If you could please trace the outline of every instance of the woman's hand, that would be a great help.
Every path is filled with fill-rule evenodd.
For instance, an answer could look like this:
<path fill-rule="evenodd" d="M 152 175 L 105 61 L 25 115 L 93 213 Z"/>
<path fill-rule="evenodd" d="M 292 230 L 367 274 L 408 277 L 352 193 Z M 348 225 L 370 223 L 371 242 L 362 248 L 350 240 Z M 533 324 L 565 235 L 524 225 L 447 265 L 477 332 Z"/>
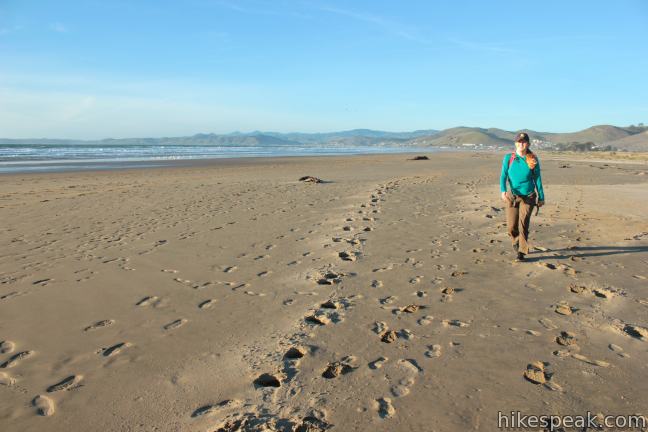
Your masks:
<path fill-rule="evenodd" d="M 545 203 L 545 201 L 543 200 L 538 200 L 537 205 L 538 208 L 542 207 Z"/>
<path fill-rule="evenodd" d="M 507 192 L 502 192 L 501 195 L 501 199 L 506 202 L 507 201 L 509 201 L 507 194 Z"/>

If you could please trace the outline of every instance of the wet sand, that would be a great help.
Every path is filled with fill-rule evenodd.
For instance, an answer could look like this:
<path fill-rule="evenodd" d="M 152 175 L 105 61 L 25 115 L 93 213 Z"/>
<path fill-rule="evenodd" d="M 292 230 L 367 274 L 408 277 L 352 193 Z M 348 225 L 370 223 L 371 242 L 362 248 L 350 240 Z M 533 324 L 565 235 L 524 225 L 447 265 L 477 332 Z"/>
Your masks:
<path fill-rule="evenodd" d="M 514 263 L 498 186 L 502 154 L 472 153 L 434 153 L 428 161 L 411 161 L 409 155 L 261 159 L 200 162 L 190 166 L 117 171 L 3 175 L 0 207 L 0 431 L 210 431 L 261 430 L 293 431 L 496 431 L 498 412 L 532 414 L 648 414 L 648 181 L 647 161 L 606 161 L 547 158 L 540 152 L 547 204 L 531 222 L 533 251 L 525 263 Z M 297 181 L 308 174 L 327 181 L 317 184 Z"/>

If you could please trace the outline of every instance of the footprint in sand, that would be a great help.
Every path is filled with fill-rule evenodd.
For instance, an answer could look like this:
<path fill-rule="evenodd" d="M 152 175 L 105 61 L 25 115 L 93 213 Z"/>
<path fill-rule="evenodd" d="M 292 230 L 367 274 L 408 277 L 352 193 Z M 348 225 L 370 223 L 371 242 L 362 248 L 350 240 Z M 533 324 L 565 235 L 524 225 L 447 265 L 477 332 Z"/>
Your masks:
<path fill-rule="evenodd" d="M 640 326 L 628 324 L 624 326 L 623 331 L 627 334 L 633 337 L 644 341 L 648 341 L 648 329 Z"/>
<path fill-rule="evenodd" d="M 440 290 L 442 295 L 440 301 L 446 303 L 450 303 L 453 299 L 453 295 L 458 291 L 451 287 L 446 287 Z"/>
<path fill-rule="evenodd" d="M 84 328 L 85 333 L 86 332 L 95 330 L 113 325 L 115 321 L 113 320 L 107 319 L 109 320 L 104 320 L 98 321 Z"/>
<path fill-rule="evenodd" d="M 327 316 L 323 314 L 319 314 L 315 314 L 309 315 L 305 317 L 305 321 L 308 323 L 323 326 L 327 325 L 331 323 L 331 319 Z"/>
<path fill-rule="evenodd" d="M 228 266 L 223 269 L 223 272 L 228 273 L 230 273 L 236 270 L 237 270 L 237 266 Z"/>
<path fill-rule="evenodd" d="M 381 341 L 385 343 L 392 343 L 397 340 L 397 336 L 398 336 L 396 332 L 392 330 L 389 330 L 384 332 L 381 336 Z"/>
<path fill-rule="evenodd" d="M 608 347 L 611 351 L 615 352 L 618 356 L 625 358 L 629 358 L 630 356 L 626 353 L 622 351 L 624 351 L 623 348 L 617 345 L 613 344 L 609 344 Z"/>
<path fill-rule="evenodd" d="M 555 308 L 555 312 L 561 315 L 569 316 L 570 315 L 574 312 L 578 310 L 577 309 L 570 306 L 565 302 L 563 302 L 558 304 Z"/>
<path fill-rule="evenodd" d="M 122 342 L 106 348 L 101 348 L 100 353 L 105 357 L 110 357 L 119 353 L 125 348 L 129 347 L 131 343 Z"/>
<path fill-rule="evenodd" d="M 375 322 L 373 325 L 372 331 L 377 334 L 380 334 L 386 331 L 388 328 L 387 324 L 384 322 Z"/>
<path fill-rule="evenodd" d="M 201 309 L 208 309 L 216 303 L 217 299 L 207 299 L 209 300 L 205 300 L 198 304 L 198 307 Z"/>
<path fill-rule="evenodd" d="M 251 296 L 256 296 L 263 297 L 267 295 L 264 293 L 259 293 L 252 291 L 251 291 L 247 290 L 249 291 L 244 291 L 245 294 Z"/>
<path fill-rule="evenodd" d="M 369 285 L 373 288 L 378 288 L 383 286 L 383 282 L 379 280 L 372 280 L 371 285 Z"/>
<path fill-rule="evenodd" d="M 540 324 L 548 330 L 553 330 L 558 328 L 550 319 L 546 318 L 541 318 L 539 321 Z"/>
<path fill-rule="evenodd" d="M 430 349 L 424 353 L 425 356 L 429 358 L 436 358 L 440 357 L 442 353 L 442 349 L 441 345 L 437 344 L 435 344 L 427 347 Z"/>
<path fill-rule="evenodd" d="M 224 410 L 230 409 L 239 408 L 243 405 L 243 402 L 235 399 L 231 400 L 225 400 L 218 403 L 214 405 L 207 405 L 199 408 L 194 411 L 191 416 L 192 418 L 203 417 L 210 417 L 219 413 Z"/>
<path fill-rule="evenodd" d="M 373 361 L 368 364 L 368 367 L 375 370 L 378 369 L 382 368 L 383 365 L 388 361 L 388 357 L 379 357 L 379 358 Z"/>
<path fill-rule="evenodd" d="M 398 397 L 402 397 L 407 396 L 410 392 L 410 387 L 414 386 L 415 380 L 411 377 L 409 378 L 404 378 L 400 380 L 398 384 L 391 387 L 390 391 L 393 396 Z"/>
<path fill-rule="evenodd" d="M 452 320 L 444 320 L 442 321 L 442 325 L 446 327 L 450 326 L 461 327 L 468 327 L 470 324 L 466 322 L 461 321 L 461 320 L 454 319 Z"/>
<path fill-rule="evenodd" d="M 411 330 L 407 329 L 401 329 L 397 334 L 398 337 L 407 340 L 411 340 L 414 338 L 414 334 Z"/>
<path fill-rule="evenodd" d="M 0 385 L 8 386 L 9 387 L 14 385 L 16 381 L 15 380 L 15 379 L 8 374 L 4 372 L 0 372 Z"/>
<path fill-rule="evenodd" d="M 413 359 L 400 359 L 397 363 L 400 368 L 406 372 L 412 374 L 417 374 L 423 372 L 423 368 L 419 365 L 417 361 Z"/>
<path fill-rule="evenodd" d="M 0 343 L 0 354 L 8 354 L 12 353 L 15 349 L 15 343 L 11 341 L 6 340 L 1 342 Z"/>
<path fill-rule="evenodd" d="M 37 395 L 32 401 L 32 405 L 36 408 L 39 415 L 44 416 L 52 416 L 55 412 L 55 406 L 53 401 L 49 397 L 42 395 Z"/>
<path fill-rule="evenodd" d="M 559 336 L 556 337 L 556 341 L 559 345 L 566 346 L 575 346 L 577 341 L 574 333 L 566 331 L 561 331 Z"/>
<path fill-rule="evenodd" d="M 264 373 L 255 379 L 253 383 L 255 388 L 276 387 L 281 387 L 281 378 L 283 378 L 281 375 L 277 374 L 274 375 L 269 373 Z"/>
<path fill-rule="evenodd" d="M 306 354 L 307 352 L 305 348 L 297 346 L 293 347 L 292 347 L 284 354 L 284 358 L 290 360 L 295 360 L 303 358 Z"/>
<path fill-rule="evenodd" d="M 595 294 L 594 295 L 600 298 L 610 299 L 614 297 L 615 293 L 611 290 L 603 288 L 596 288 L 591 291 Z"/>
<path fill-rule="evenodd" d="M 2 300 L 6 300 L 23 295 L 27 294 L 26 293 L 15 291 L 4 295 L 0 296 L 0 301 Z"/>
<path fill-rule="evenodd" d="M 316 280 L 317 284 L 322 285 L 328 285 L 337 284 L 341 282 L 342 280 L 342 275 L 330 271 L 316 278 Z"/>
<path fill-rule="evenodd" d="M 156 305 L 161 300 L 156 296 L 147 296 L 139 300 L 136 304 L 136 306 L 143 306 L 143 307 L 151 305 Z"/>
<path fill-rule="evenodd" d="M 336 361 L 328 364 L 326 368 L 322 374 L 322 377 L 329 379 L 335 378 L 341 375 L 344 375 L 352 372 L 358 367 L 354 367 L 352 363 L 351 363 L 344 360 L 340 361 Z"/>
<path fill-rule="evenodd" d="M 524 378 L 528 381 L 532 383 L 537 385 L 544 384 L 552 378 L 553 374 L 549 368 L 550 364 L 546 362 L 535 361 L 527 365 L 527 367 L 523 374 Z"/>
<path fill-rule="evenodd" d="M 337 301 L 330 299 L 320 305 L 321 308 L 328 309 L 336 309 L 340 308 L 341 304 Z"/>
<path fill-rule="evenodd" d="M 343 260 L 344 261 L 348 261 L 353 262 L 357 260 L 357 257 L 358 253 L 353 251 L 343 251 L 338 253 L 339 258 Z"/>
<path fill-rule="evenodd" d="M 389 265 L 384 267 L 373 269 L 372 272 L 376 273 L 381 272 L 385 272 L 393 269 L 394 267 L 393 263 Z"/>
<path fill-rule="evenodd" d="M 592 360 L 585 356 L 580 354 L 575 353 L 571 353 L 571 357 L 582 362 L 596 366 L 603 367 L 609 367 L 609 363 L 602 360 Z"/>
<path fill-rule="evenodd" d="M 569 288 L 572 293 L 581 294 L 586 293 L 590 291 L 588 287 L 580 285 L 572 284 L 571 285 L 570 283 Z"/>
<path fill-rule="evenodd" d="M 225 285 L 233 287 L 231 289 L 232 291 L 236 291 L 241 289 L 243 288 L 247 288 L 251 286 L 251 284 L 247 283 L 227 282 L 226 281 Z"/>
<path fill-rule="evenodd" d="M 396 413 L 396 412 L 392 404 L 391 399 L 387 397 L 383 397 L 375 400 L 375 407 L 378 412 L 379 416 L 384 419 L 392 418 Z"/>
<path fill-rule="evenodd" d="M 23 351 L 16 354 L 11 357 L 6 361 L 0 365 L 0 368 L 4 369 L 5 368 L 11 368 L 15 366 L 22 361 L 33 356 L 35 351 L 31 351 Z"/>
<path fill-rule="evenodd" d="M 422 325 L 422 326 L 431 324 L 433 320 L 433 316 L 429 315 L 426 315 L 418 320 L 417 323 L 418 325 Z"/>
<path fill-rule="evenodd" d="M 381 304 L 385 305 L 390 304 L 397 300 L 397 297 L 393 296 L 389 296 L 379 300 Z"/>
<path fill-rule="evenodd" d="M 84 378 L 80 375 L 73 375 L 67 377 L 61 381 L 55 384 L 48 387 L 47 390 L 48 393 L 56 392 L 66 390 L 70 390 L 79 386 L 79 382 Z"/>
<path fill-rule="evenodd" d="M 416 312 L 420 309 L 425 308 L 425 306 L 421 306 L 416 304 L 410 304 L 410 305 L 400 308 L 394 310 L 395 313 L 407 313 L 411 314 Z"/>
<path fill-rule="evenodd" d="M 186 323 L 188 322 L 187 319 L 182 318 L 173 321 L 163 326 L 163 329 L 166 331 L 176 329 L 182 326 Z"/>

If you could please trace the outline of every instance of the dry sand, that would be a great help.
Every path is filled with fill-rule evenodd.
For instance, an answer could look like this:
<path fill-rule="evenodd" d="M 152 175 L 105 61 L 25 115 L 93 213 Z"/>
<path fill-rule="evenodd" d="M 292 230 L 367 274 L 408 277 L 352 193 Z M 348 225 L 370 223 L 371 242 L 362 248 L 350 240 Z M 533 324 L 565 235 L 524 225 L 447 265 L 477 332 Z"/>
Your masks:
<path fill-rule="evenodd" d="M 502 154 L 430 154 L 430 161 L 409 161 L 407 155 L 269 159 L 203 163 L 190 167 L 122 171 L 1 176 L 0 221 L 0 431 L 217 431 L 249 430 L 308 431 L 496 431 L 498 411 L 528 414 L 648 414 L 648 166 L 644 160 L 630 163 L 546 160 L 542 167 L 548 204 L 532 220 L 533 252 L 526 263 L 514 263 L 497 186 Z M 297 181 L 307 174 L 329 181 L 318 184 Z"/>

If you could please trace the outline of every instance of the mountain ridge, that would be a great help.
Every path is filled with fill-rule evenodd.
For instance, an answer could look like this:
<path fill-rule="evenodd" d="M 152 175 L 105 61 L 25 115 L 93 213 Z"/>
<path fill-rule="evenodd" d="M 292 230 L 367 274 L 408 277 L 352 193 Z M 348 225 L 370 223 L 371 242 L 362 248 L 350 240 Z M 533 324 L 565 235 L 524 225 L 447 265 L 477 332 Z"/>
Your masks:
<path fill-rule="evenodd" d="M 424 147 L 475 147 L 496 148 L 510 146 L 517 131 L 509 131 L 493 127 L 489 128 L 459 126 L 442 130 L 429 129 L 406 132 L 394 132 L 366 129 L 355 129 L 343 131 L 314 133 L 258 131 L 248 132 L 234 132 L 226 134 L 198 133 L 190 136 L 150 138 L 107 138 L 99 140 L 81 140 L 41 138 L 33 139 L 20 139 L 0 138 L 0 145 L 200 145 L 233 146 L 286 145 L 286 146 L 327 144 L 336 146 L 373 145 L 411 146 Z M 588 148 L 607 148 L 630 151 L 648 151 L 648 127 L 640 124 L 623 127 L 608 125 L 595 125 L 580 131 L 563 133 L 541 132 L 526 129 L 522 130 L 530 135 L 533 145 L 542 148 L 563 148 L 575 145 L 584 145 Z"/>

